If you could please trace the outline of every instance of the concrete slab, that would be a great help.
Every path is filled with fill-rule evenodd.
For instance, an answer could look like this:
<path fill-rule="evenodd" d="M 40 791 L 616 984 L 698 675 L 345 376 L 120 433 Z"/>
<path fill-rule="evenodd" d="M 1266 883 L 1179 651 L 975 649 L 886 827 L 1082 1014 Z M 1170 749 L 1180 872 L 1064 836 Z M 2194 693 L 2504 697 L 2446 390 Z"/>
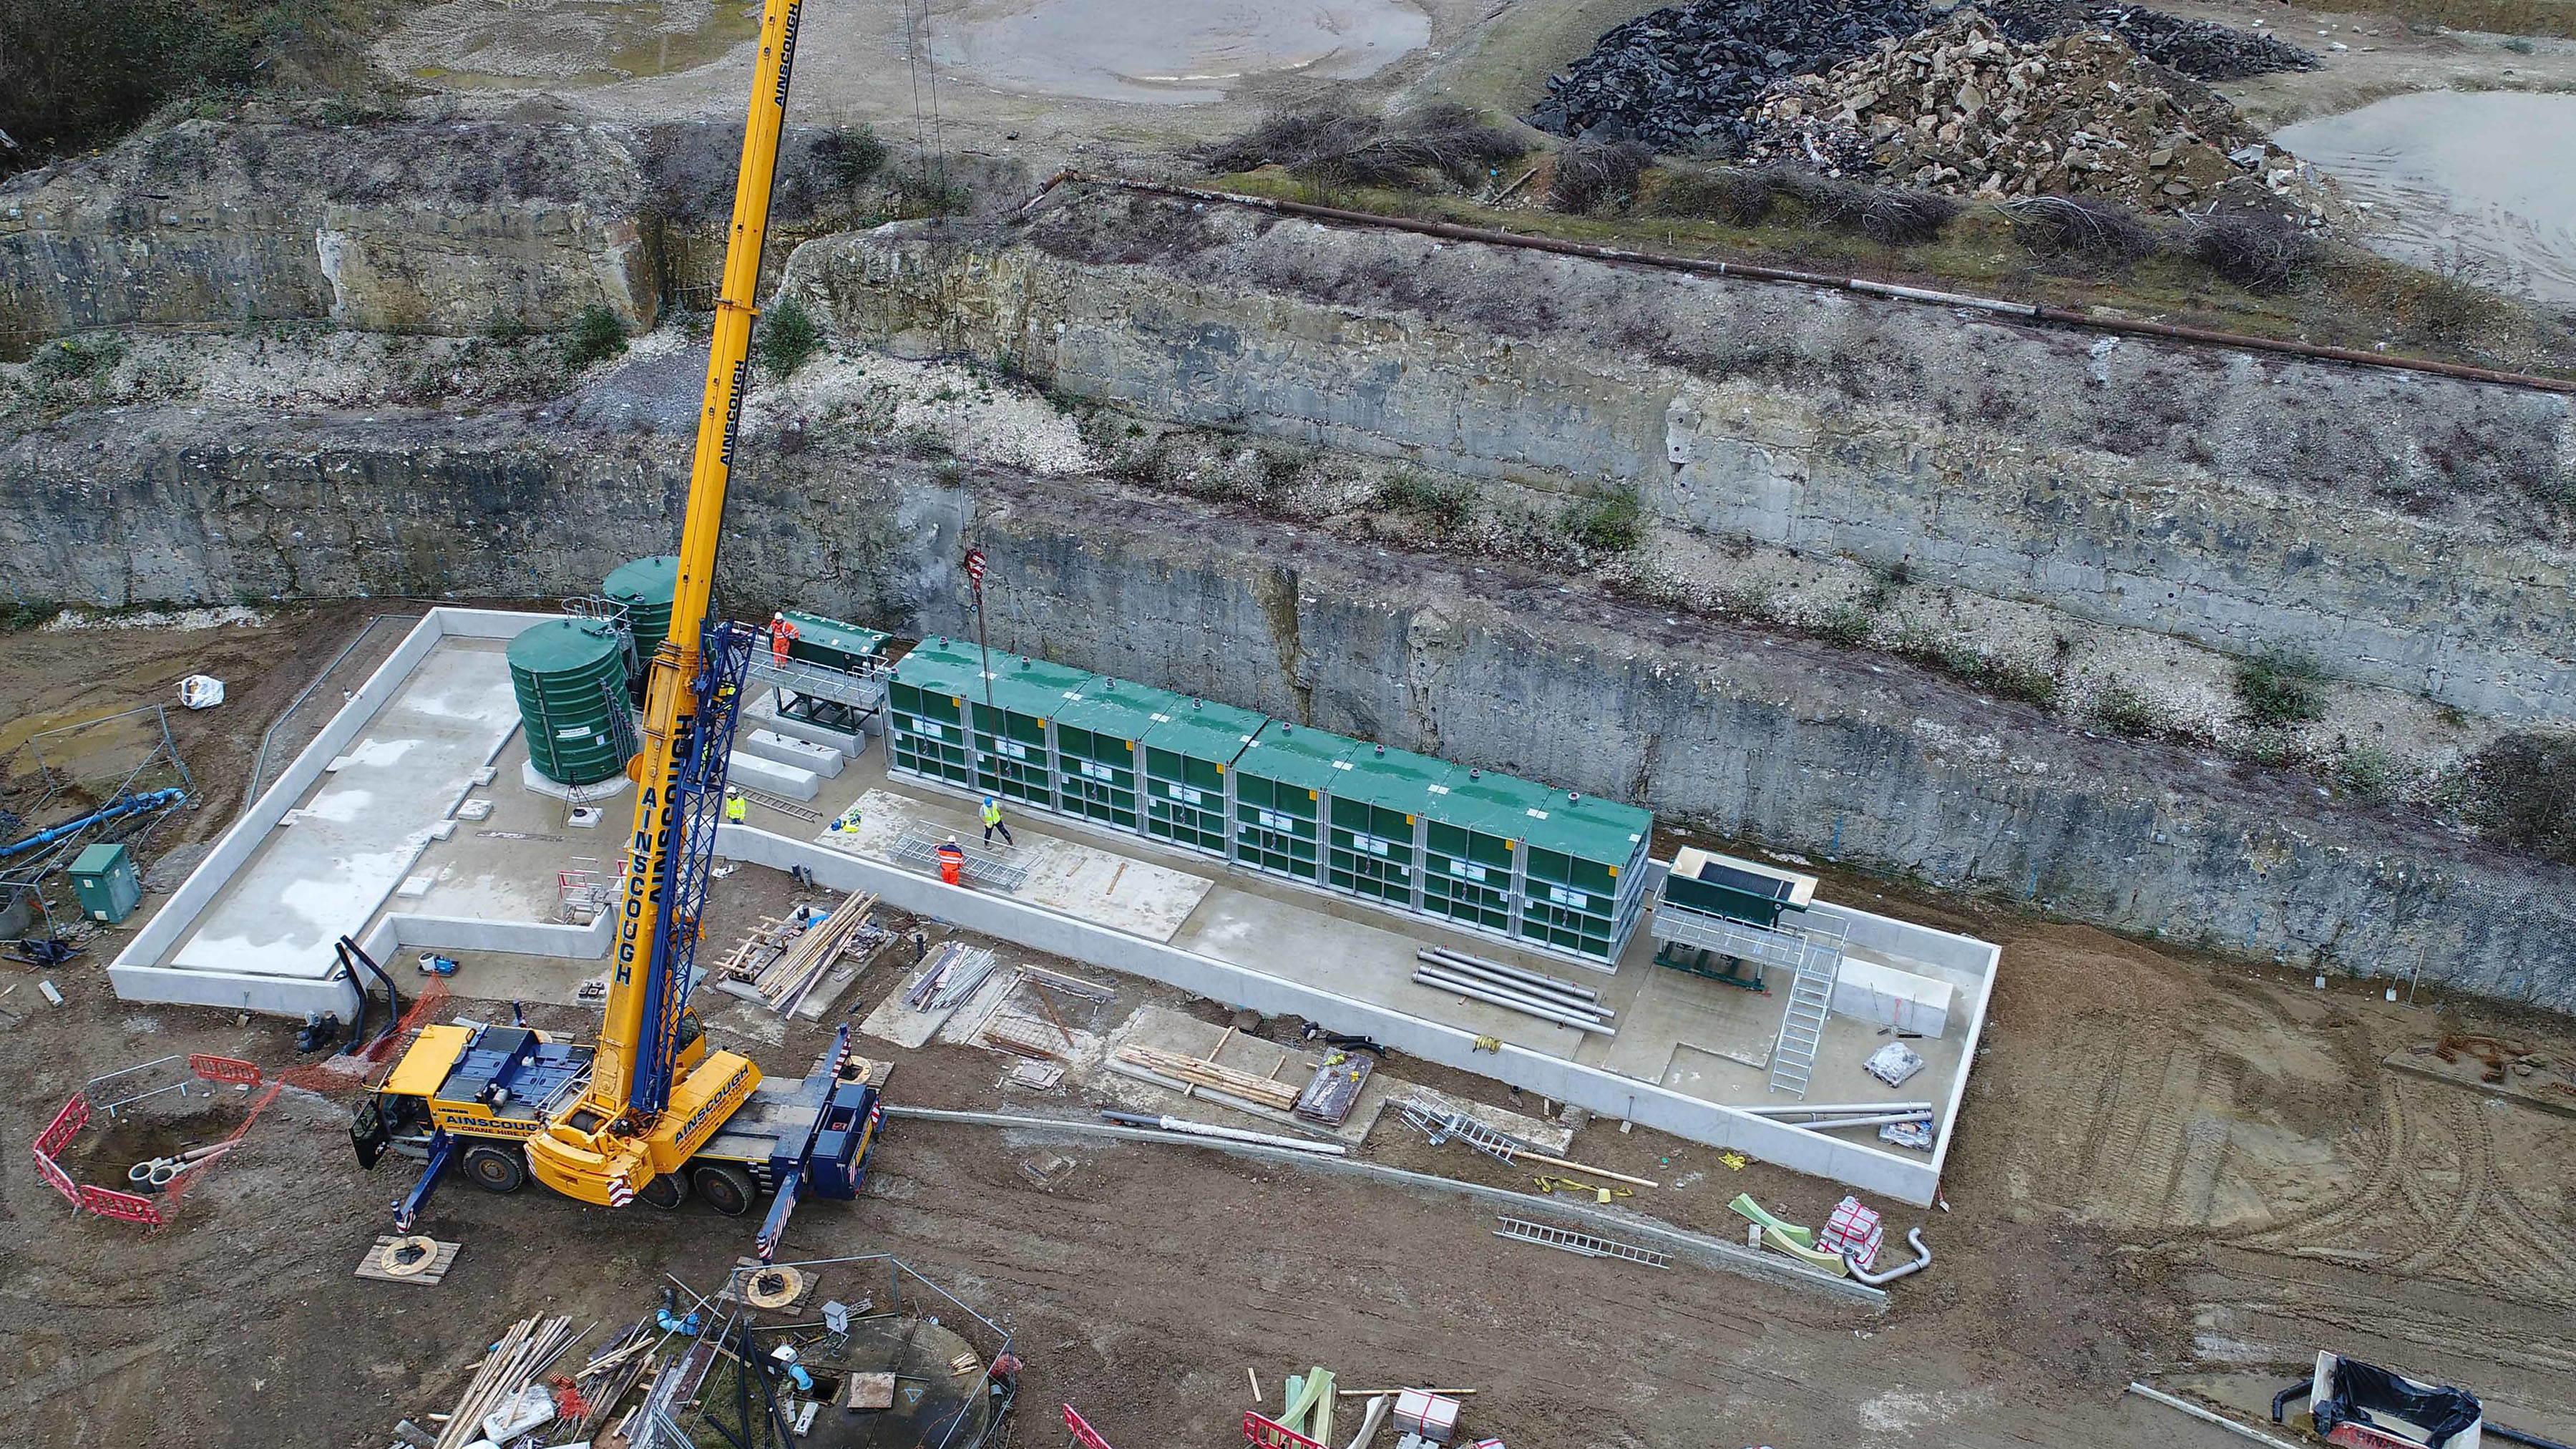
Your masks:
<path fill-rule="evenodd" d="M 728 779 L 732 784 L 795 801 L 812 801 L 820 795 L 820 778 L 814 771 L 735 750 L 728 755 Z"/>
<path fill-rule="evenodd" d="M 836 746 L 817 743 L 800 738 L 792 739 L 766 727 L 745 731 L 737 736 L 737 748 L 741 753 L 807 770 L 823 778 L 837 778 L 845 767 L 848 757 Z"/>
<path fill-rule="evenodd" d="M 1213 880 L 1063 839 L 1032 843 L 1028 877 L 1014 894 L 1021 899 L 1152 940 L 1168 941 L 1198 906 L 1213 885 Z"/>
<path fill-rule="evenodd" d="M 167 963 L 189 971 L 325 979 L 338 972 L 333 943 L 342 935 L 359 936 L 390 893 L 414 872 L 414 863 L 519 723 L 500 640 L 442 639 L 366 726 L 366 733 L 297 807 L 294 823 L 274 829 L 247 867 L 235 873 Z"/>

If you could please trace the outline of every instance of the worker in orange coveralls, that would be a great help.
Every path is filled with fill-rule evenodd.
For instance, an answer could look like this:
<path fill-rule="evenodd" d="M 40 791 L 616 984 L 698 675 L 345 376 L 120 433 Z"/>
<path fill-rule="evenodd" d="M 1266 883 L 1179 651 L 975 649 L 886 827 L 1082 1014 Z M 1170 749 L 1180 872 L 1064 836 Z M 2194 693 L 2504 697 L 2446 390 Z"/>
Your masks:
<path fill-rule="evenodd" d="M 962 874 L 966 861 L 965 853 L 952 835 L 936 849 L 942 883 L 954 886 L 962 884 Z"/>
<path fill-rule="evenodd" d="M 770 629 L 774 662 L 783 665 L 789 658 L 792 644 L 800 637 L 800 632 L 792 622 L 785 619 L 783 614 L 774 613 Z"/>

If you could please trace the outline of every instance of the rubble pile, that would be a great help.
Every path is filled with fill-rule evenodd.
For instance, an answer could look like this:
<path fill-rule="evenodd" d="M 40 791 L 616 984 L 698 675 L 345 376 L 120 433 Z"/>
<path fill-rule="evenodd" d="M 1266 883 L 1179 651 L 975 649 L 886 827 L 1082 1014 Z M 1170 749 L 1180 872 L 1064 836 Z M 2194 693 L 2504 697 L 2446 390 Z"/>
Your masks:
<path fill-rule="evenodd" d="M 2116 34 L 2146 59 L 2200 81 L 2233 80 L 2271 72 L 2316 70 L 2318 56 L 2269 34 L 2239 30 L 2211 22 L 2185 19 L 2149 9 L 2114 5 L 2086 7 L 2043 0 L 2005 0 L 1987 7 L 1988 16 L 2012 39 L 2036 44 L 2091 28 Z"/>
<path fill-rule="evenodd" d="M 1925 14 L 1917 0 L 1701 0 L 1692 4 L 1662 8 L 1605 33 L 1590 53 L 1548 83 L 1549 95 L 1528 116 L 1529 124 L 1554 134 L 1608 141 L 1631 138 L 1662 152 L 1707 147 L 1730 150 L 1747 136 L 1745 114 L 1774 82 L 1826 68 L 1864 52 L 1875 42 L 1913 34 Z"/>
<path fill-rule="evenodd" d="M 1943 23 L 1903 40 L 1890 40 L 1822 77 L 1806 76 L 1776 86 L 1751 113 L 1750 159 L 1800 163 L 1837 174 L 1865 171 L 1945 194 L 1999 197 L 2059 194 L 2098 196 L 2157 209 L 2174 209 L 2213 199 L 2221 187 L 2246 175 L 2229 153 L 2248 138 L 2210 131 L 2232 119 L 2228 111 L 2188 111 L 2126 43 L 2096 30 L 2033 44 L 2014 41 L 1985 16 L 1963 8 Z"/>

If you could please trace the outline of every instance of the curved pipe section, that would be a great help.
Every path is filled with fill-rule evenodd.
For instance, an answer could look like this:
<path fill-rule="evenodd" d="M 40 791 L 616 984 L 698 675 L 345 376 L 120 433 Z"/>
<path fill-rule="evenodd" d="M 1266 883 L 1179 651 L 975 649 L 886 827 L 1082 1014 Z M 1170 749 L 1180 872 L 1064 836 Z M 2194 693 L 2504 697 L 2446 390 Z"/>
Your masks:
<path fill-rule="evenodd" d="M 2289 1384 L 2274 1395 L 2271 1404 L 2271 1419 L 2276 1424 L 2285 1424 L 2285 1409 L 2290 1403 L 2307 1398 L 2313 1391 L 2313 1379 L 2302 1379 Z"/>
<path fill-rule="evenodd" d="M 1882 1272 L 1872 1272 L 1865 1269 L 1848 1252 L 1842 1256 L 1845 1267 L 1853 1278 L 1869 1286 L 1878 1287 L 1911 1275 L 1929 1266 L 1933 1260 L 1933 1253 L 1923 1241 L 1920 1228 L 1908 1230 L 1907 1241 L 1918 1256 L 1914 1261 Z"/>

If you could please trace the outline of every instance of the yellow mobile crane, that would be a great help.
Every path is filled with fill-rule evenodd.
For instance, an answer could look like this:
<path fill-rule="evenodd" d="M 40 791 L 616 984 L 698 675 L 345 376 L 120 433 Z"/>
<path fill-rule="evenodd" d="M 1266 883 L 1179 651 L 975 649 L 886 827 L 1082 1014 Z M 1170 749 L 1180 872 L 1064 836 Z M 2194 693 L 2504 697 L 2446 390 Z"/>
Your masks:
<path fill-rule="evenodd" d="M 353 1119 L 352 1138 L 366 1167 L 392 1148 L 427 1162 L 425 1174 L 395 1214 L 405 1231 L 454 1154 L 477 1184 L 501 1192 L 520 1186 L 518 1148 L 539 1182 L 586 1203 L 677 1207 L 691 1188 L 723 1212 L 742 1213 L 760 1188 L 777 1194 L 759 1243 L 767 1258 L 801 1190 L 842 1199 L 856 1194 L 879 1117 L 874 1089 L 852 1078 L 845 1025 L 815 1077 L 771 1084 L 746 1056 L 708 1049 L 687 1003 L 736 713 L 756 633 L 738 624 L 708 624 L 713 576 L 749 361 L 755 299 L 802 0 L 766 0 L 684 522 L 669 630 L 651 658 L 642 747 L 628 768 L 639 786 L 603 1021 L 596 1044 L 558 1042 L 518 1027 L 433 1027 L 423 1032 Z"/>

